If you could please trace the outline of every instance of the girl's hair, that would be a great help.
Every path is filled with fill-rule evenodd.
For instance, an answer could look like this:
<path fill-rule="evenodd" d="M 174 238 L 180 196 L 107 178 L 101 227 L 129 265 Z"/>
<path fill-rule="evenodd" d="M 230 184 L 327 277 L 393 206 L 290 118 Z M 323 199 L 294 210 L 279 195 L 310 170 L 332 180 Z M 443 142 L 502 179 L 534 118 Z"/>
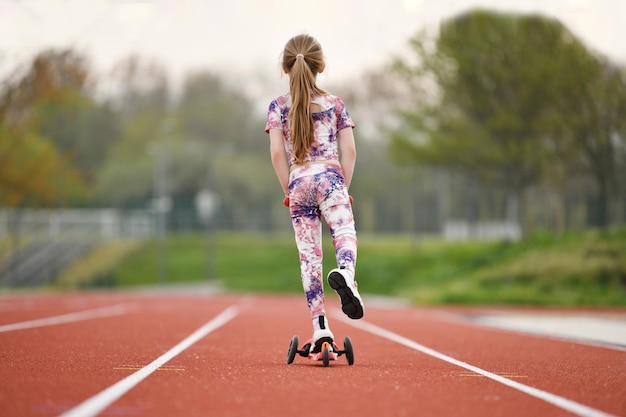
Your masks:
<path fill-rule="evenodd" d="M 314 126 L 310 108 L 310 100 L 312 95 L 323 95 L 328 94 L 316 85 L 316 75 L 324 69 L 324 61 L 321 46 L 315 38 L 305 34 L 292 37 L 285 46 L 283 53 L 282 64 L 283 68 L 289 75 L 289 82 L 292 104 L 289 115 L 290 125 L 290 131 L 296 163 L 302 162 L 311 148 L 314 138 Z"/>

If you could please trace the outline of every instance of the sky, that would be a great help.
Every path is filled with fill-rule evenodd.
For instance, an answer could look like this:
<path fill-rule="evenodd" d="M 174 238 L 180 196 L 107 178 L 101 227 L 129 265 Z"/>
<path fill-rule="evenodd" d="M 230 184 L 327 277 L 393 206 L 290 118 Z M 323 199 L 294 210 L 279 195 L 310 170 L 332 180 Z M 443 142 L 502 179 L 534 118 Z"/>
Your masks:
<path fill-rule="evenodd" d="M 0 73 L 9 71 L 29 59 L 41 49 L 53 47 L 72 47 L 88 56 L 95 71 L 105 75 L 123 58 L 133 54 L 160 62 L 175 80 L 191 72 L 209 69 L 246 78 L 280 79 L 279 57 L 286 40 L 299 33 L 309 33 L 321 42 L 327 62 L 326 78 L 347 81 L 367 68 L 376 68 L 389 61 L 391 56 L 405 54 L 408 40 L 421 29 L 436 30 L 440 21 L 476 7 L 508 12 L 539 13 L 558 19 L 592 49 L 605 54 L 617 62 L 626 63 L 626 0 L 275 0 L 0 0 Z"/>

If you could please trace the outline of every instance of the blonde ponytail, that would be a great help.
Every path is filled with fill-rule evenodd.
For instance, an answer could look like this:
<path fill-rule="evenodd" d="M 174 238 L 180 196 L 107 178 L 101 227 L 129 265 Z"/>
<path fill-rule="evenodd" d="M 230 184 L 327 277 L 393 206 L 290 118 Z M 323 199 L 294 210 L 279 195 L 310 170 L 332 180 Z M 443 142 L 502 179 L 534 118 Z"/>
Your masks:
<path fill-rule="evenodd" d="M 310 102 L 312 95 L 322 95 L 328 93 L 316 86 L 316 75 L 324 69 L 323 55 L 320 44 L 313 38 L 307 35 L 298 35 L 287 42 L 283 54 L 283 67 L 289 75 L 289 82 L 292 104 L 289 115 L 290 131 L 296 164 L 303 162 L 314 141 L 314 125 L 310 107 Z"/>

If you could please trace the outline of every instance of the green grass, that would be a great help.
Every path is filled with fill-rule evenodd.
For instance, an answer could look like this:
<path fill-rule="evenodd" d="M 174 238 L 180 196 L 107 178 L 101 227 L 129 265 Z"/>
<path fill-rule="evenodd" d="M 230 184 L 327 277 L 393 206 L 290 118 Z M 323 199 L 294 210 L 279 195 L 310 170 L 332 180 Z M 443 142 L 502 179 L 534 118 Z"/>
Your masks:
<path fill-rule="evenodd" d="M 357 273 L 360 288 L 364 293 L 404 297 L 421 304 L 443 303 L 520 304 L 538 305 L 605 306 L 626 305 L 626 228 L 604 232 L 594 231 L 561 235 L 537 235 L 518 243 L 490 242 L 467 242 L 453 243 L 432 239 L 420 240 L 395 236 L 360 236 Z M 234 234 L 219 234 L 212 243 L 202 235 L 171 236 L 163 248 L 155 241 L 147 242 L 110 267 L 105 274 L 101 270 L 90 282 L 90 286 L 130 286 L 161 283 L 196 282 L 216 278 L 224 289 L 235 291 L 275 292 L 302 292 L 297 252 L 293 235 Z M 330 239 L 326 234 L 324 268 L 325 272 L 334 267 L 334 255 Z M 207 247 L 211 256 L 207 259 Z"/>
<path fill-rule="evenodd" d="M 140 242 L 133 240 L 121 240 L 104 243 L 98 246 L 85 255 L 82 259 L 61 272 L 55 284 L 59 288 L 70 288 L 86 286 L 94 286 L 106 284 L 110 277 L 112 265 L 117 265 L 125 259 L 132 259 L 131 256 L 141 248 Z"/>
<path fill-rule="evenodd" d="M 505 252 L 502 260 L 498 262 L 491 262 L 488 267 L 475 270 L 464 280 L 456 280 L 445 287 L 439 294 L 438 302 L 466 302 L 481 303 L 495 301 L 510 304 L 576 305 L 626 305 L 626 232 L 622 230 L 599 233 L 573 234 L 560 237 L 538 236 L 528 242 L 510 247 Z"/>

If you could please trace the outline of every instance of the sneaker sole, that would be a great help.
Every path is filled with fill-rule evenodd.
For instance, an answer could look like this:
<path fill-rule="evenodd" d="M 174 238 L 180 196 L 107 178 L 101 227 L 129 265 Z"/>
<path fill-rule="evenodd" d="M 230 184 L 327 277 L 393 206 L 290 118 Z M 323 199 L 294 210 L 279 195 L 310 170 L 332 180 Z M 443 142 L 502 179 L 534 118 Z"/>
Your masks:
<path fill-rule="evenodd" d="M 347 285 L 343 276 L 337 272 L 332 272 L 328 278 L 329 285 L 337 292 L 341 300 L 342 306 L 342 310 L 350 319 L 358 319 L 362 318 L 364 314 L 362 305 L 358 298 L 354 296 L 353 292 Z"/>

